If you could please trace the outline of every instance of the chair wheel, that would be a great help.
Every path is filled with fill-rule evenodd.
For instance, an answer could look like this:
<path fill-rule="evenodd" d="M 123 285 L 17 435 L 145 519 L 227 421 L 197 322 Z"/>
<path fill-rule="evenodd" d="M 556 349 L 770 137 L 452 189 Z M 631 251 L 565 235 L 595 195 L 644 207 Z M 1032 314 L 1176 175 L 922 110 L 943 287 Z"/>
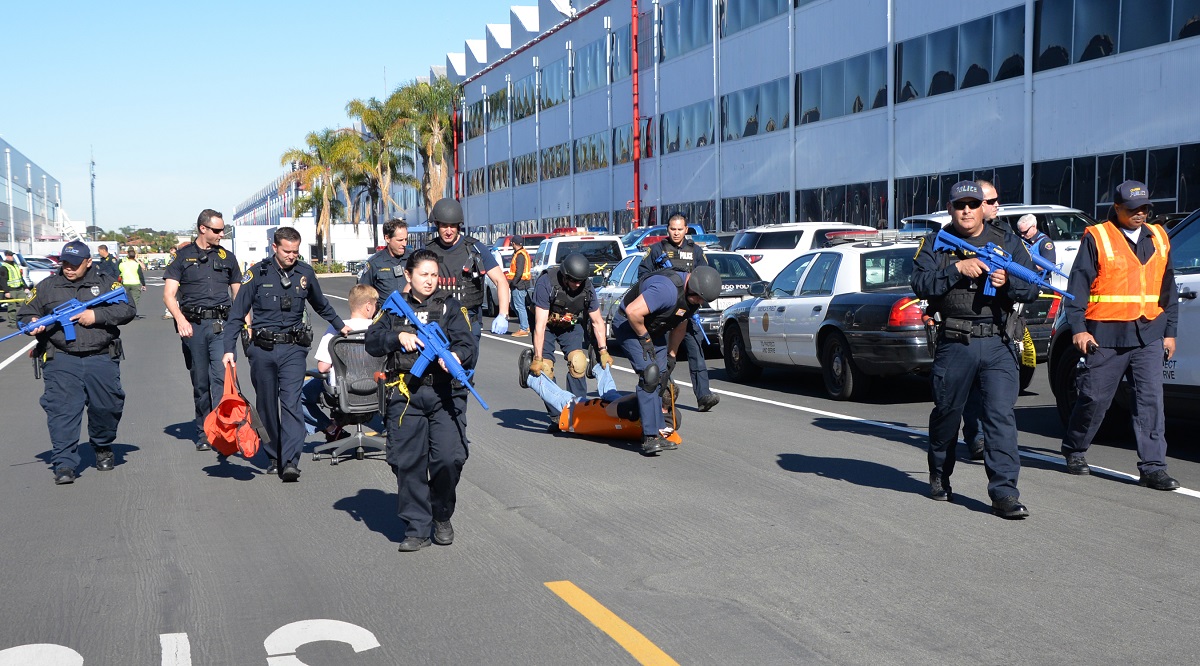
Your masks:
<path fill-rule="evenodd" d="M 360 461 L 365 459 L 365 452 L 363 448 L 359 447 L 356 451 L 355 456 L 356 460 L 360 460 Z"/>
<path fill-rule="evenodd" d="M 337 456 L 331 456 L 331 465 L 335 466 L 338 465 L 339 461 Z"/>

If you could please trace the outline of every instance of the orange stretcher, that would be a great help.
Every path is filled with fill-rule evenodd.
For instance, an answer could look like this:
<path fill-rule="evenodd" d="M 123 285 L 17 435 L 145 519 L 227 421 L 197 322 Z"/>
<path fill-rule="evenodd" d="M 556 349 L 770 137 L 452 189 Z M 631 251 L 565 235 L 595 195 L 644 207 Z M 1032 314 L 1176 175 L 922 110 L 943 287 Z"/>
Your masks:
<path fill-rule="evenodd" d="M 615 401 L 607 401 L 597 398 L 568 404 L 560 414 L 558 424 L 561 431 L 579 435 L 617 439 L 640 440 L 642 435 L 639 409 L 635 394 L 628 394 Z M 678 445 L 682 443 L 678 430 L 682 419 L 675 405 L 678 390 L 673 381 L 662 401 L 667 411 L 665 415 L 665 424 L 673 429 L 667 439 Z"/>

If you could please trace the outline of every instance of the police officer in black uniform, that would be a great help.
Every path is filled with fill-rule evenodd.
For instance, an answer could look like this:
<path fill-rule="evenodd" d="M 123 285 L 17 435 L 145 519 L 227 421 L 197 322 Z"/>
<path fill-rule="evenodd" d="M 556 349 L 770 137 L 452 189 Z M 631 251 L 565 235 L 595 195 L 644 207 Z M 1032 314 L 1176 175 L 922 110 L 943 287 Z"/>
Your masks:
<path fill-rule="evenodd" d="M 111 448 L 123 411 L 125 394 L 121 386 L 119 362 L 122 356 L 119 326 L 131 322 L 136 314 L 134 306 L 126 301 L 99 305 L 87 309 L 74 319 L 75 340 L 67 342 L 64 328 L 58 324 L 40 327 L 29 333 L 38 339 L 34 354 L 45 382 L 45 390 L 40 402 L 47 415 L 49 433 L 53 448 L 51 460 L 57 485 L 73 483 L 80 460 L 78 448 L 82 414 L 87 409 L 89 439 L 95 450 L 97 470 L 113 470 L 114 456 Z M 79 240 L 65 244 L 60 256 L 61 267 L 58 273 L 41 281 L 35 288 L 31 297 L 17 312 L 22 325 L 53 312 L 54 308 L 72 299 L 85 302 L 122 286 L 92 266 L 90 248 Z"/>
<path fill-rule="evenodd" d="M 533 348 L 522 353 L 531 356 L 530 371 L 534 376 L 545 374 L 553 381 L 554 352 L 556 343 L 566 357 L 568 369 L 567 387 L 579 400 L 585 400 L 587 395 L 586 373 L 589 363 L 584 347 L 584 322 L 590 321 L 602 367 L 612 365 L 607 349 L 606 325 L 600 313 L 598 298 L 590 278 L 591 272 L 588 260 L 582 253 L 574 252 L 564 257 L 559 266 L 548 268 L 537 280 L 534 287 L 533 304 Z M 547 403 L 548 412 L 554 415 L 549 429 L 556 432 L 558 409 Z"/>
<path fill-rule="evenodd" d="M 385 310 L 364 335 L 367 352 L 377 357 L 388 356 L 387 377 L 390 392 L 386 414 L 388 444 L 386 456 L 397 479 L 399 501 L 398 515 L 406 524 L 405 538 L 399 546 L 399 552 L 413 552 L 429 546 L 431 537 L 438 545 L 450 545 L 455 538 L 451 520 L 456 504 L 456 487 L 468 455 L 465 416 L 467 393 L 438 362 L 429 364 L 420 378 L 413 378 L 410 372 L 420 353 L 415 323 Z M 423 324 L 436 323 L 445 333 L 453 353 L 466 370 L 474 367 L 478 349 L 466 308 L 448 292 L 438 287 L 440 271 L 437 255 L 427 250 L 414 251 L 406 262 L 406 277 L 412 288 L 403 296 Z"/>
<path fill-rule="evenodd" d="M 701 266 L 685 275 L 667 267 L 649 274 L 628 290 L 612 323 L 616 340 L 640 378 L 636 391 L 643 430 L 642 454 L 649 456 L 677 446 L 663 435 L 665 421 L 656 392 L 669 381 L 678 348 L 686 334 L 686 323 L 698 308 L 717 297 L 721 289 L 721 275 L 711 266 Z"/>
<path fill-rule="evenodd" d="M 95 258 L 93 262 L 97 270 L 102 274 L 110 276 L 114 280 L 120 280 L 119 264 L 119 260 L 109 252 L 108 246 L 105 244 L 98 245 L 99 257 Z"/>
<path fill-rule="evenodd" d="M 280 227 L 273 233 L 273 255 L 248 269 L 224 327 L 224 364 L 234 364 L 236 344 L 245 326 L 245 315 L 251 314 L 251 345 L 247 350 L 258 411 L 270 439 L 262 444 L 269 457 L 268 474 L 278 474 L 284 482 L 296 482 L 300 477 L 299 463 L 305 437 L 301 395 L 308 351 L 313 339 L 312 329 L 303 320 L 307 302 L 324 319 L 344 334 L 350 331 L 324 296 L 312 267 L 299 259 L 300 233 L 292 227 Z"/>
<path fill-rule="evenodd" d="M 224 368 L 221 360 L 224 352 L 222 333 L 231 305 L 231 294 L 235 298 L 241 285 L 242 273 L 235 255 L 219 245 L 225 231 L 223 216 L 215 210 L 206 209 L 198 216 L 196 240 L 182 247 L 165 270 L 164 304 L 171 315 L 181 339 L 183 354 L 193 388 L 196 427 L 198 435 L 195 445 L 198 451 L 211 450 L 204 431 L 204 420 L 220 399 L 224 389 Z"/>
<path fill-rule="evenodd" d="M 481 336 L 482 305 L 486 297 L 484 276 L 490 277 L 497 289 L 498 313 L 491 327 L 491 333 L 498 335 L 507 334 L 510 291 L 506 275 L 493 256 L 478 240 L 462 234 L 463 214 L 461 204 L 453 198 L 443 198 L 436 202 L 430 212 L 429 221 L 437 226 L 437 237 L 427 248 L 437 256 L 441 267 L 439 286 L 448 291 L 466 307 L 472 322 L 472 330 L 477 343 Z"/>
<path fill-rule="evenodd" d="M 970 386 L 978 380 L 983 401 L 982 426 L 985 444 L 984 464 L 989 481 L 988 490 L 995 514 L 1012 519 L 1028 517 L 1028 509 L 1020 502 L 1017 481 L 1020 467 L 1014 409 L 1019 390 L 1018 359 L 1015 346 L 1017 317 L 1011 315 L 1015 303 L 1031 302 L 1038 297 L 1038 287 L 1009 277 L 1005 270 L 990 271 L 972 252 L 934 252 L 934 234 L 924 238 L 915 256 L 911 282 L 916 296 L 929 300 L 930 308 L 941 314 L 933 370 L 934 407 L 930 415 L 928 463 L 930 472 L 930 497 L 943 502 L 953 498 L 949 480 L 956 461 L 955 442 Z M 1027 269 L 1034 267 L 1025 246 L 1015 235 L 984 222 L 980 211 L 984 198 L 980 187 L 972 181 L 960 181 L 951 188 L 949 212 L 953 221 L 942 229 L 978 248 L 992 242 L 1000 246 Z M 995 296 L 984 295 L 986 281 L 996 288 Z"/>
<path fill-rule="evenodd" d="M 406 221 L 402 219 L 394 218 L 384 224 L 383 229 L 386 246 L 368 259 L 366 268 L 357 283 L 374 287 L 383 302 L 393 291 L 402 292 L 407 284 L 405 276 L 405 252 L 409 234 Z"/>
<path fill-rule="evenodd" d="M 639 279 L 661 268 L 669 267 L 682 273 L 690 273 L 695 267 L 708 265 L 702 248 L 686 237 L 688 226 L 685 216 L 677 212 L 668 219 L 668 237 L 651 246 L 645 258 L 639 266 L 638 275 Z M 719 396 L 711 392 L 699 327 L 695 320 L 689 319 L 684 343 L 686 347 L 691 380 L 699 411 L 706 412 L 719 403 Z"/>

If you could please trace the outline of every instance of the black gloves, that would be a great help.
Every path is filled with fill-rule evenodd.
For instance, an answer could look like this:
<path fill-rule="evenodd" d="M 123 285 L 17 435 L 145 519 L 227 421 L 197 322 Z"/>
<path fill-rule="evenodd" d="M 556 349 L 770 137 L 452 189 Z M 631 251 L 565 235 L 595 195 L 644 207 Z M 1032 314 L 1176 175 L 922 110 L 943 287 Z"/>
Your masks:
<path fill-rule="evenodd" d="M 676 365 L 676 357 L 672 356 L 668 356 L 667 366 L 666 370 L 666 374 L 669 378 L 671 376 Z"/>
<path fill-rule="evenodd" d="M 656 356 L 655 346 L 650 336 L 648 335 L 639 338 L 639 342 L 643 350 L 644 360 L 653 361 Z"/>

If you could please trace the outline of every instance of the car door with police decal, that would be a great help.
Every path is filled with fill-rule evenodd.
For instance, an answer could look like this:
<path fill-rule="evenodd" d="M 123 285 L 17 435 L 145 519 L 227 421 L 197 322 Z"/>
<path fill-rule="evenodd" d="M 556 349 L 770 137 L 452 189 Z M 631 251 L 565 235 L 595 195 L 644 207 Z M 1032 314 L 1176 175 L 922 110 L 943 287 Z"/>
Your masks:
<path fill-rule="evenodd" d="M 792 362 L 789 354 L 787 336 L 789 329 L 795 334 L 797 330 L 790 318 L 797 316 L 800 307 L 797 303 L 796 293 L 802 279 L 816 257 L 816 253 L 810 253 L 797 258 L 781 271 L 770 284 L 760 300 L 752 301 L 748 312 L 746 340 L 752 357 L 764 363 L 786 365 Z"/>

